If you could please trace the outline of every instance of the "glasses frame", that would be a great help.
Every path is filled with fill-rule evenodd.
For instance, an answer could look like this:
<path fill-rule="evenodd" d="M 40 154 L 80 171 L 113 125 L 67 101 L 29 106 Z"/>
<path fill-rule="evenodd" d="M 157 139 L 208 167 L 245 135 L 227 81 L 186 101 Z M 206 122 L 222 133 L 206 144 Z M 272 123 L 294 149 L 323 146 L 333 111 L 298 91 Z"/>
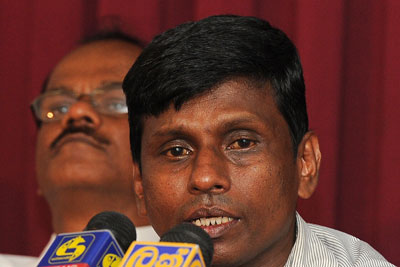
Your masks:
<path fill-rule="evenodd" d="M 123 90 L 119 88 L 114 86 L 110 86 L 93 90 L 90 94 L 79 94 L 74 91 L 62 88 L 47 91 L 41 94 L 32 101 L 30 106 L 34 116 L 37 124 L 39 125 L 43 122 L 53 122 L 61 120 L 66 113 L 56 119 L 47 119 L 42 117 L 41 110 L 41 101 L 49 96 L 54 96 L 61 95 L 70 96 L 77 101 L 72 104 L 74 104 L 77 102 L 82 101 L 83 98 L 89 98 L 89 102 L 91 105 L 98 113 L 107 115 L 116 116 L 122 116 L 127 114 L 127 112 L 119 113 L 108 112 L 104 110 L 98 108 L 98 106 L 95 100 L 95 96 L 103 94 L 110 91 L 117 90 Z"/>

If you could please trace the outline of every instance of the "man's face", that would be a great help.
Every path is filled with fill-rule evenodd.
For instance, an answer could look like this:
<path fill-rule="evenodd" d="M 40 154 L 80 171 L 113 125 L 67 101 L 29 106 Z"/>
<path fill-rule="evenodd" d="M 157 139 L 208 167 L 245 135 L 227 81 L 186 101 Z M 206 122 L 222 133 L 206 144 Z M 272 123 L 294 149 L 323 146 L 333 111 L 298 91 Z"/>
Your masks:
<path fill-rule="evenodd" d="M 129 147 L 129 129 L 126 114 L 117 116 L 99 114 L 94 108 L 86 96 L 72 106 L 60 121 L 42 123 L 38 133 L 36 157 L 37 174 L 40 189 L 47 198 L 65 189 L 77 190 L 81 189 L 108 190 L 132 190 L 132 172 L 131 157 Z M 74 92 L 80 95 L 86 95 L 97 89 L 108 88 L 120 88 L 124 76 L 140 52 L 139 48 L 130 44 L 119 41 L 101 41 L 82 46 L 65 57 L 56 67 L 50 76 L 46 92 L 60 89 Z M 78 129 L 85 128 L 91 131 L 80 131 L 64 134 L 71 127 Z"/>
<path fill-rule="evenodd" d="M 231 81 L 222 84 L 209 93 L 197 97 L 185 103 L 178 112 L 172 106 L 158 117 L 145 118 L 143 126 L 141 161 L 142 173 L 135 172 L 135 189 L 141 199 L 139 205 L 141 212 L 148 215 L 153 226 L 160 236 L 175 225 L 184 222 L 195 223 L 205 229 L 213 239 L 215 252 L 213 260 L 214 265 L 235 266 L 251 262 L 262 262 L 272 255 L 289 252 L 294 240 L 295 210 L 298 186 L 298 171 L 287 124 L 275 105 L 269 88 L 252 88 L 242 81 Z"/>

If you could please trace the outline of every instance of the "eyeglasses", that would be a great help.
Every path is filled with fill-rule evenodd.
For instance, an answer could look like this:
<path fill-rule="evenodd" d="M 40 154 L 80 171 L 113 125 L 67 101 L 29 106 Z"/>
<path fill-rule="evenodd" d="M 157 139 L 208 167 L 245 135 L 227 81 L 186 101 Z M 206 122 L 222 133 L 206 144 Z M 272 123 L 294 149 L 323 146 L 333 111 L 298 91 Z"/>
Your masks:
<path fill-rule="evenodd" d="M 61 120 L 65 114 L 69 111 L 70 107 L 85 97 L 89 97 L 90 102 L 97 112 L 108 115 L 117 115 L 126 114 L 128 111 L 126 103 L 126 99 L 122 89 L 116 88 L 107 88 L 105 89 L 97 89 L 88 94 L 79 95 L 73 91 L 62 89 L 52 90 L 40 95 L 32 102 L 31 106 L 37 119 L 42 122 L 51 122 Z"/>

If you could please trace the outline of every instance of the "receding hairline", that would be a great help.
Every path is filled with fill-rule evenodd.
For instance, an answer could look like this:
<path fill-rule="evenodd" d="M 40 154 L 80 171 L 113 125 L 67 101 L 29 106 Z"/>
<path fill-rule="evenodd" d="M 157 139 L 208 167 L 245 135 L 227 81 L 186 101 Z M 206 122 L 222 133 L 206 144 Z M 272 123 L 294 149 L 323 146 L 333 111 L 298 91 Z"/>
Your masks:
<path fill-rule="evenodd" d="M 131 50 L 137 52 L 138 54 L 144 49 L 139 46 L 139 45 L 128 42 L 123 40 L 115 39 L 109 39 L 105 40 L 96 40 L 89 43 L 86 43 L 80 44 L 73 49 L 63 57 L 62 58 L 56 65 L 53 69 L 57 67 L 60 63 L 69 57 L 77 53 L 79 53 L 83 50 L 90 50 L 95 48 L 100 49 L 100 47 L 102 47 L 101 49 L 109 49 L 114 51 L 118 49 L 122 49 Z"/>
<path fill-rule="evenodd" d="M 41 89 L 40 94 L 43 94 L 48 88 L 49 81 L 50 81 L 55 70 L 64 62 L 69 59 L 73 57 L 78 53 L 82 53 L 85 49 L 92 49 L 105 44 L 107 48 L 102 49 L 109 49 L 113 50 L 118 49 L 118 47 L 110 48 L 114 45 L 120 46 L 120 48 L 133 51 L 134 54 L 136 54 L 136 58 L 140 54 L 143 49 L 140 45 L 124 40 L 118 39 L 102 39 L 100 40 L 94 40 L 90 42 L 84 43 L 80 43 L 60 59 L 56 64 L 51 70 L 44 80 Z"/>

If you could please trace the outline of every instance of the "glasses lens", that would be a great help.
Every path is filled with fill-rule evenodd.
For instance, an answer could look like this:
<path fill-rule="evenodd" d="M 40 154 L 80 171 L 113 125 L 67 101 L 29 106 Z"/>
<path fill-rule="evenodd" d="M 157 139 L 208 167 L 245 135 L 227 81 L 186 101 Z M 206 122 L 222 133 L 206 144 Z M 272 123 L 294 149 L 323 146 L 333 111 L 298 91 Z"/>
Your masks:
<path fill-rule="evenodd" d="M 39 101 L 40 119 L 43 121 L 53 121 L 60 120 L 68 111 L 71 105 L 75 103 L 76 99 L 70 95 L 64 94 L 51 94 L 47 95 L 43 95 L 40 102 Z"/>
<path fill-rule="evenodd" d="M 97 109 L 98 110 L 103 113 L 108 114 L 126 114 L 128 111 L 126 103 L 126 99 L 122 89 L 110 89 L 112 90 L 107 90 L 103 91 L 100 93 L 93 95 L 93 101 Z"/>

